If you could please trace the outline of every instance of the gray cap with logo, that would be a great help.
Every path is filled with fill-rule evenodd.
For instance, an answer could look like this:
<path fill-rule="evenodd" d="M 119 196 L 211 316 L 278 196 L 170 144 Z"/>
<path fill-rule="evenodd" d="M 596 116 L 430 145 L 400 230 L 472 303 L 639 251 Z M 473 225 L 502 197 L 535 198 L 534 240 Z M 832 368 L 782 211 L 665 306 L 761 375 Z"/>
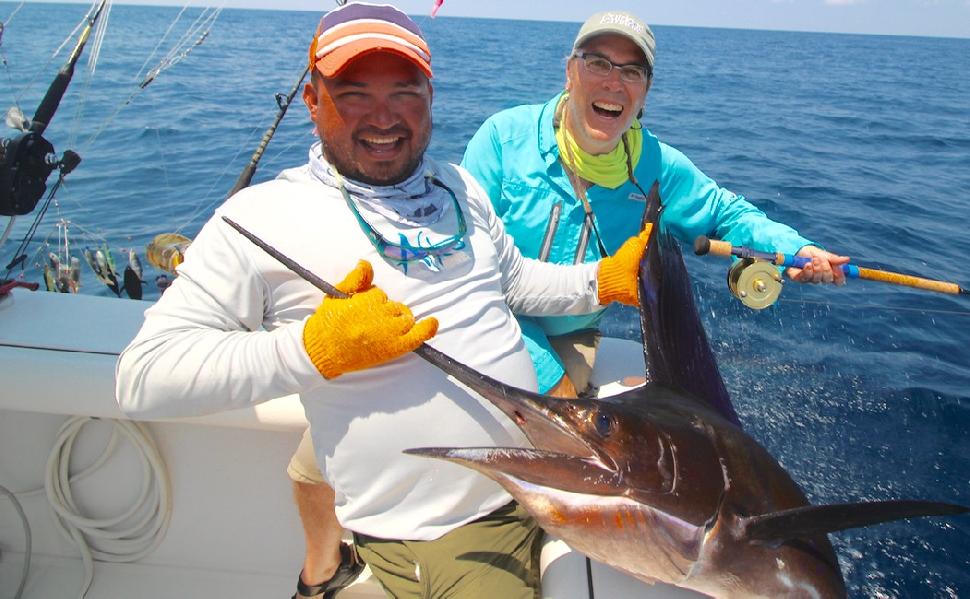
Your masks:
<path fill-rule="evenodd" d="M 655 38 L 650 28 L 640 19 L 631 13 L 622 11 L 607 11 L 594 14 L 582 25 L 573 46 L 574 51 L 592 37 L 605 34 L 616 34 L 626 37 L 635 43 L 642 51 L 651 70 L 653 69 L 655 56 Z"/>

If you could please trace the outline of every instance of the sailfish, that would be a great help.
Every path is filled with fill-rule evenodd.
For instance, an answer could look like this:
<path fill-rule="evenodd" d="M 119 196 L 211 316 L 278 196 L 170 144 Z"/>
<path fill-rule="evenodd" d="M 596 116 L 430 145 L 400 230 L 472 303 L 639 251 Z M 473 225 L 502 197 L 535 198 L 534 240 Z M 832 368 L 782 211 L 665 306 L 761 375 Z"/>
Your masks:
<path fill-rule="evenodd" d="M 542 528 L 584 554 L 647 583 L 664 582 L 715 597 L 787 597 L 834 598 L 846 596 L 844 578 L 827 533 L 912 517 L 958 515 L 970 511 L 967 506 L 918 500 L 896 500 L 813 506 L 794 480 L 763 446 L 743 430 L 722 378 L 695 305 L 689 279 L 677 242 L 656 225 L 660 202 L 656 183 L 649 195 L 644 221 L 654 227 L 639 267 L 639 301 L 647 384 L 614 396 L 597 399 L 561 399 L 511 387 L 474 370 L 425 344 L 414 352 L 490 401 L 521 428 L 533 448 L 413 448 L 407 454 L 443 459 L 472 468 L 498 482 L 534 517 Z M 347 296 L 225 216 L 223 220 L 283 264 L 331 296 Z"/>
<path fill-rule="evenodd" d="M 827 533 L 910 517 L 967 513 L 970 507 L 925 501 L 885 501 L 813 506 L 783 467 L 741 427 L 696 310 L 687 272 L 676 240 L 655 228 L 639 268 L 640 315 L 648 382 L 644 386 L 607 398 L 566 400 L 508 388 L 485 377 L 450 371 L 506 414 L 526 435 L 535 448 L 415 448 L 405 453 L 443 459 L 472 468 L 496 481 L 533 515 L 543 529 L 589 557 L 649 583 L 660 581 L 716 597 L 845 597 L 846 590 L 839 564 Z M 655 186 L 651 199 L 658 205 Z M 656 221 L 656 207 L 649 216 Z"/>

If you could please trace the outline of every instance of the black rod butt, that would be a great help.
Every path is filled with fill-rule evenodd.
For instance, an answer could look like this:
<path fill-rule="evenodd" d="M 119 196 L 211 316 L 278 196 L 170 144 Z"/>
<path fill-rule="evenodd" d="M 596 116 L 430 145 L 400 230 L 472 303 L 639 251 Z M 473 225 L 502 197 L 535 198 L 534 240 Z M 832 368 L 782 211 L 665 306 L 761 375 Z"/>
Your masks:
<path fill-rule="evenodd" d="M 694 242 L 694 251 L 695 255 L 701 256 L 709 254 L 710 249 L 710 239 L 707 237 L 702 235 L 697 237 Z"/>

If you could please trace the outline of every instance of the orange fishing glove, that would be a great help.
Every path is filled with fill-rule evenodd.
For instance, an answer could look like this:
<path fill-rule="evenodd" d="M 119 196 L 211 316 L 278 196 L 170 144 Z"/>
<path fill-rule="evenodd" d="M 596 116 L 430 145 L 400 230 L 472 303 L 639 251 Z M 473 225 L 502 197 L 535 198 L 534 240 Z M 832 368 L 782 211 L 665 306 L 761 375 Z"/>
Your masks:
<path fill-rule="evenodd" d="M 312 362 L 325 378 L 332 379 L 344 373 L 364 369 L 389 361 L 414 350 L 437 332 L 438 322 L 433 316 L 416 323 L 410 309 L 401 303 L 390 301 L 382 290 L 372 285 L 373 271 L 369 262 L 361 260 L 353 271 L 336 287 L 351 297 L 344 299 L 326 296 L 314 314 L 307 320 L 303 334 L 305 348 Z"/>
<path fill-rule="evenodd" d="M 600 262 L 598 274 L 598 297 L 600 305 L 606 305 L 615 301 L 628 305 L 638 305 L 638 272 L 641 259 L 652 230 L 652 223 L 647 223 L 644 229 L 638 236 L 629 238 L 612 256 L 604 258 Z"/>

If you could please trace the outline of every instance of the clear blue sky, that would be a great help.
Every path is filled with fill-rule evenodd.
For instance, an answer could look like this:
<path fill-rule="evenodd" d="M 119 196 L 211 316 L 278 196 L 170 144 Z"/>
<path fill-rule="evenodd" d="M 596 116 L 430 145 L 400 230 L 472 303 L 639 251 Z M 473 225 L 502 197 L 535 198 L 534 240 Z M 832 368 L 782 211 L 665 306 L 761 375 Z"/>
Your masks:
<path fill-rule="evenodd" d="M 669 0 L 665 2 L 645 2 L 641 0 L 613 0 L 609 2 L 568 0 L 446 0 L 438 15 L 569 21 L 581 22 L 591 13 L 608 8 L 634 11 L 651 24 L 764 29 L 904 35 L 922 35 L 970 38 L 970 0 Z M 226 7 L 325 11 L 335 6 L 334 0 L 224 0 Z M 395 5 L 411 14 L 429 14 L 433 0 L 381 0 Z M 183 5 L 184 0 L 123 0 L 124 4 L 156 4 Z M 188 0 L 192 5 L 221 5 L 223 0 Z M 0 9 L 0 17 L 6 12 Z"/>

